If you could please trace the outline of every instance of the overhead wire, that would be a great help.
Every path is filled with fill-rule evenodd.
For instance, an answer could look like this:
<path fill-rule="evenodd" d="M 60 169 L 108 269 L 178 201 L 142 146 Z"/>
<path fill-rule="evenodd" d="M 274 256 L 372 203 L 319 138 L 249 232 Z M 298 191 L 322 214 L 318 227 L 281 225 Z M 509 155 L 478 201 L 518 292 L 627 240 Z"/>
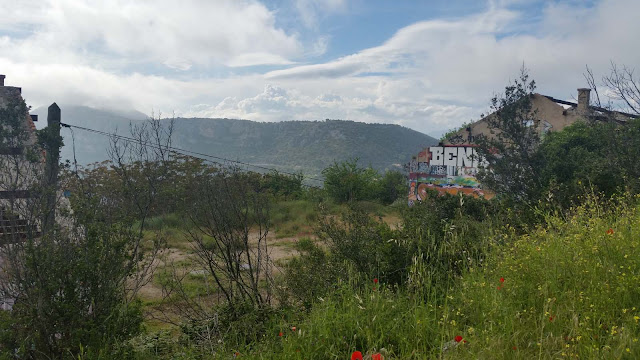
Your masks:
<path fill-rule="evenodd" d="M 232 163 L 254 168 L 271 171 L 292 176 L 299 176 L 299 174 L 292 173 L 268 167 L 225 158 L 218 156 L 170 146 L 163 146 L 140 142 L 140 140 L 122 135 L 70 124 L 61 123 L 61 126 L 69 128 L 73 132 L 73 128 L 102 135 L 105 136 L 131 142 L 158 150 L 162 150 L 167 149 L 175 153 L 188 156 L 220 165 L 220 162 L 211 160 L 209 159 L 214 159 L 228 163 Z M 314 180 L 322 183 L 325 181 L 319 178 L 303 175 L 303 179 Z M 316 187 L 306 184 L 302 184 L 303 186 L 312 187 Z M 74 149 L 75 147 L 75 138 L 74 140 Z M 74 163 L 75 161 L 75 153 L 74 155 Z"/>

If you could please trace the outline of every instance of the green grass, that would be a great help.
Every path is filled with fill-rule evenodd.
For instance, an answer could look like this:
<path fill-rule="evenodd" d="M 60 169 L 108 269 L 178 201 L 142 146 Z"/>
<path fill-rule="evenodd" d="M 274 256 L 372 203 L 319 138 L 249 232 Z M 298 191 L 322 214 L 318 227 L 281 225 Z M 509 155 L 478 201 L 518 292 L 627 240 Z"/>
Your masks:
<path fill-rule="evenodd" d="M 361 287 L 344 283 L 341 291 L 328 298 L 319 300 L 306 319 L 296 324 L 282 323 L 258 345 L 247 350 L 246 358 L 277 359 L 347 359 L 352 351 L 359 350 L 364 353 L 383 352 L 386 359 L 415 359 L 436 358 L 459 359 L 523 359 L 542 358 L 633 359 L 640 358 L 640 234 L 640 207 L 620 207 L 608 212 L 596 203 L 592 202 L 567 216 L 548 216 L 546 225 L 524 236 L 506 235 L 496 240 L 496 245 L 482 267 L 473 268 L 458 279 L 451 279 L 451 289 L 435 301 L 424 301 L 419 297 L 404 290 L 369 286 Z M 465 340 L 457 344 L 455 337 L 460 336 Z M 291 326 L 296 326 L 296 332 L 289 330 Z M 284 337 L 276 336 L 282 330 Z"/>
<path fill-rule="evenodd" d="M 316 222 L 318 218 L 320 209 L 319 210 L 318 205 L 306 200 L 292 200 L 290 201 L 282 201 L 274 204 L 271 210 L 271 219 L 273 228 L 277 238 L 290 237 L 294 237 L 301 233 L 308 233 L 312 231 L 312 227 Z"/>

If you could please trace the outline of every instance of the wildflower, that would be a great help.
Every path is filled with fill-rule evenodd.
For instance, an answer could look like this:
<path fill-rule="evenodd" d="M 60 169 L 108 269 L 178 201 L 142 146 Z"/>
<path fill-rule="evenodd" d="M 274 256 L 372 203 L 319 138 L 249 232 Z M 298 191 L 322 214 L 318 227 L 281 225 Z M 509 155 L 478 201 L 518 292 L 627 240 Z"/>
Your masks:
<path fill-rule="evenodd" d="M 504 283 L 505 279 L 502 277 L 499 279 L 500 283 Z"/>
<path fill-rule="evenodd" d="M 459 335 L 457 336 L 455 336 L 454 341 L 458 343 L 462 342 L 463 343 L 467 343 L 467 341 L 463 339 L 463 337 Z"/>
<path fill-rule="evenodd" d="M 515 346 L 512 347 L 513 350 L 517 350 L 517 347 Z"/>
<path fill-rule="evenodd" d="M 375 287 L 373 287 L 373 291 L 376 291 L 378 289 Z"/>
<path fill-rule="evenodd" d="M 240 353 L 239 352 L 235 352 L 234 355 L 234 357 L 239 357 L 240 355 Z"/>
<path fill-rule="evenodd" d="M 294 326 L 290 328 L 292 329 L 291 330 L 294 332 L 296 331 L 296 327 Z"/>
<path fill-rule="evenodd" d="M 609 228 L 606 233 L 608 235 L 613 235 L 614 231 L 612 228 Z"/>
<path fill-rule="evenodd" d="M 379 282 L 377 278 L 374 278 L 373 280 L 374 284 L 378 284 L 378 282 Z"/>
<path fill-rule="evenodd" d="M 550 323 L 551 322 L 555 319 L 555 316 L 550 316 L 549 319 Z"/>
<path fill-rule="evenodd" d="M 279 332 L 278 335 L 280 337 L 284 336 L 283 335 L 283 332 Z"/>
<path fill-rule="evenodd" d="M 359 351 L 354 351 L 351 356 L 351 360 L 363 360 L 363 357 L 361 352 Z"/>
<path fill-rule="evenodd" d="M 374 360 L 383 360 L 383 358 L 381 354 L 379 353 L 375 353 L 377 354 L 372 354 L 372 355 L 371 359 Z"/>

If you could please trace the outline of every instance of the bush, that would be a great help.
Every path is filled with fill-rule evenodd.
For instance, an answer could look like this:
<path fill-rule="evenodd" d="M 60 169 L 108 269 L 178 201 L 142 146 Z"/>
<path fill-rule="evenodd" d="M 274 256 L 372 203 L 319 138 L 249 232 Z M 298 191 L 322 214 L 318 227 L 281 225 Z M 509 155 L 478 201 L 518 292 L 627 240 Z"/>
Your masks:
<path fill-rule="evenodd" d="M 85 351 L 96 353 L 105 350 L 114 351 L 121 342 L 138 334 L 142 321 L 141 303 L 127 301 L 126 282 L 134 270 L 129 261 L 136 235 L 127 230 L 96 224 L 88 224 L 82 234 L 76 237 L 62 232 L 45 236 L 35 240 L 29 240 L 12 254 L 12 267 L 9 271 L 9 282 L 15 287 L 11 293 L 16 302 L 3 325 L 4 330 L 1 336 L 3 351 L 21 356 L 58 358 L 79 352 L 81 344 Z"/>
<path fill-rule="evenodd" d="M 292 296 L 294 301 L 298 303 L 308 310 L 315 303 L 321 298 L 332 292 L 335 288 L 341 275 L 344 271 L 345 266 L 333 256 L 307 238 L 303 238 L 296 245 L 296 249 L 301 255 L 292 259 L 285 264 L 284 281 L 286 288 L 285 298 Z"/>
<path fill-rule="evenodd" d="M 351 202 L 357 200 L 369 200 L 374 199 L 378 196 L 377 183 L 379 175 L 373 168 L 362 168 L 357 165 L 358 159 L 352 159 L 341 163 L 337 163 L 323 170 L 322 173 L 325 177 L 324 188 L 327 193 L 335 202 L 340 203 Z"/>
<path fill-rule="evenodd" d="M 640 118 L 623 125 L 602 122 L 592 123 L 578 122 L 560 131 L 549 134 L 544 140 L 539 149 L 543 161 L 538 173 L 545 187 L 539 198 L 551 194 L 555 203 L 565 209 L 570 207 L 585 193 L 591 190 L 603 194 L 607 197 L 630 190 L 633 194 L 639 192 L 640 167 L 635 159 L 640 158 L 640 144 L 637 139 L 640 135 Z"/>

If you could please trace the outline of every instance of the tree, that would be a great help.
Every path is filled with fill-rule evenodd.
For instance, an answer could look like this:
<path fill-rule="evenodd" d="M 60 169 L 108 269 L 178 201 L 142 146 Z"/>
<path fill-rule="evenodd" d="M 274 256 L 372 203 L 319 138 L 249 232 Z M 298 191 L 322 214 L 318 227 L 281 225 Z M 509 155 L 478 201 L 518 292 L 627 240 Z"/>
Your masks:
<path fill-rule="evenodd" d="M 163 285 L 167 307 L 155 314 L 160 320 L 182 326 L 188 336 L 209 350 L 226 342 L 229 333 L 234 333 L 239 338 L 252 339 L 262 326 L 261 320 L 255 319 L 255 323 L 249 325 L 241 319 L 255 315 L 258 319 L 270 312 L 273 286 L 272 268 L 267 241 L 270 229 L 270 201 L 272 195 L 255 181 L 262 178 L 254 173 L 245 173 L 234 167 L 221 167 L 197 173 L 187 180 L 188 187 L 184 201 L 183 215 L 185 220 L 184 232 L 193 249 L 194 263 L 186 265 L 169 264 Z M 188 290 L 188 278 L 189 274 L 199 274 L 210 282 L 203 291 L 194 294 Z"/>
<path fill-rule="evenodd" d="M 386 171 L 383 176 L 379 183 L 379 193 L 378 198 L 383 204 L 387 205 L 392 203 L 400 197 L 402 196 L 406 196 L 407 188 L 407 179 L 406 175 L 401 172 L 397 171 Z"/>
<path fill-rule="evenodd" d="M 486 117 L 490 130 L 490 136 L 480 137 L 476 140 L 479 155 L 486 165 L 479 175 L 479 179 L 485 186 L 499 194 L 508 195 L 519 201 L 529 202 L 539 189 L 540 185 L 535 170 L 539 161 L 537 153 L 537 148 L 540 142 L 539 129 L 539 122 L 536 110 L 532 108 L 532 96 L 535 89 L 535 82 L 529 79 L 528 71 L 522 67 L 519 78 L 506 87 L 503 94 L 497 95 L 492 98 L 490 108 L 494 112 Z"/>
<path fill-rule="evenodd" d="M 542 160 L 537 173 L 545 188 L 540 195 L 551 194 L 557 205 L 567 207 L 578 201 L 587 188 L 608 197 L 622 192 L 638 193 L 640 189 L 640 166 L 637 160 L 640 156 L 640 119 L 633 119 L 624 124 L 612 122 L 578 122 L 560 131 L 549 134 L 540 145 L 539 153 Z"/>
<path fill-rule="evenodd" d="M 623 110 L 634 114 L 640 115 L 640 80 L 634 74 L 635 70 L 625 65 L 619 66 L 612 61 L 609 75 L 602 76 L 602 84 L 605 88 L 605 94 L 608 98 L 606 103 L 602 103 L 598 86 L 592 71 L 587 65 L 586 69 L 585 78 L 590 88 L 594 90 L 596 106 L 604 108 L 608 110 L 614 110 L 613 105 L 616 101 Z"/>
<path fill-rule="evenodd" d="M 340 163 L 336 162 L 331 166 L 321 171 L 325 178 L 324 187 L 330 197 L 335 201 L 339 203 L 350 202 L 357 200 L 367 200 L 374 199 L 377 195 L 375 188 L 376 182 L 380 179 L 378 174 L 373 168 L 363 168 L 358 166 L 358 159 L 351 159 Z"/>
<path fill-rule="evenodd" d="M 67 172 L 67 180 L 72 180 L 72 184 L 63 184 L 63 188 L 73 184 L 70 209 L 58 188 L 36 188 L 37 193 L 55 193 L 58 203 L 53 205 L 57 214 L 56 223 L 51 230 L 41 235 L 33 225 L 20 240 L 0 247 L 1 269 L 0 288 L 3 298 L 13 300 L 13 309 L 0 324 L 0 346 L 3 353 L 23 358 L 52 358 L 75 357 L 82 353 L 107 356 L 123 357 L 115 351 L 122 348 L 123 341 L 139 333 L 142 320 L 140 304 L 136 299 L 137 290 L 149 279 L 161 241 L 159 237 L 144 238 L 138 216 L 147 216 L 154 202 L 155 192 L 142 187 L 143 182 L 128 178 L 125 171 L 115 172 L 113 191 L 97 191 L 95 178 L 83 179 L 74 172 Z M 25 211 L 8 214 L 18 226 L 22 221 L 34 225 L 44 212 L 49 212 L 51 204 L 41 196 L 29 200 Z M 145 197 L 131 197 L 127 203 L 121 194 L 130 195 L 126 186 L 135 183 Z M 157 187 L 159 173 L 146 172 L 149 176 L 144 178 L 152 189 Z M 140 143 L 152 147 L 162 146 L 143 134 Z M 21 145 L 31 147 L 37 155 L 41 147 L 36 143 L 25 142 Z M 149 155 L 140 148 L 129 159 L 134 160 L 137 155 Z M 143 159 L 150 163 L 158 159 L 150 156 Z M 120 162 L 121 169 L 130 170 L 130 166 Z M 137 214 L 129 211 L 128 206 L 141 211 Z M 3 124 L 16 120 L 1 118 Z M 34 173 L 41 178 L 41 170 Z"/>

